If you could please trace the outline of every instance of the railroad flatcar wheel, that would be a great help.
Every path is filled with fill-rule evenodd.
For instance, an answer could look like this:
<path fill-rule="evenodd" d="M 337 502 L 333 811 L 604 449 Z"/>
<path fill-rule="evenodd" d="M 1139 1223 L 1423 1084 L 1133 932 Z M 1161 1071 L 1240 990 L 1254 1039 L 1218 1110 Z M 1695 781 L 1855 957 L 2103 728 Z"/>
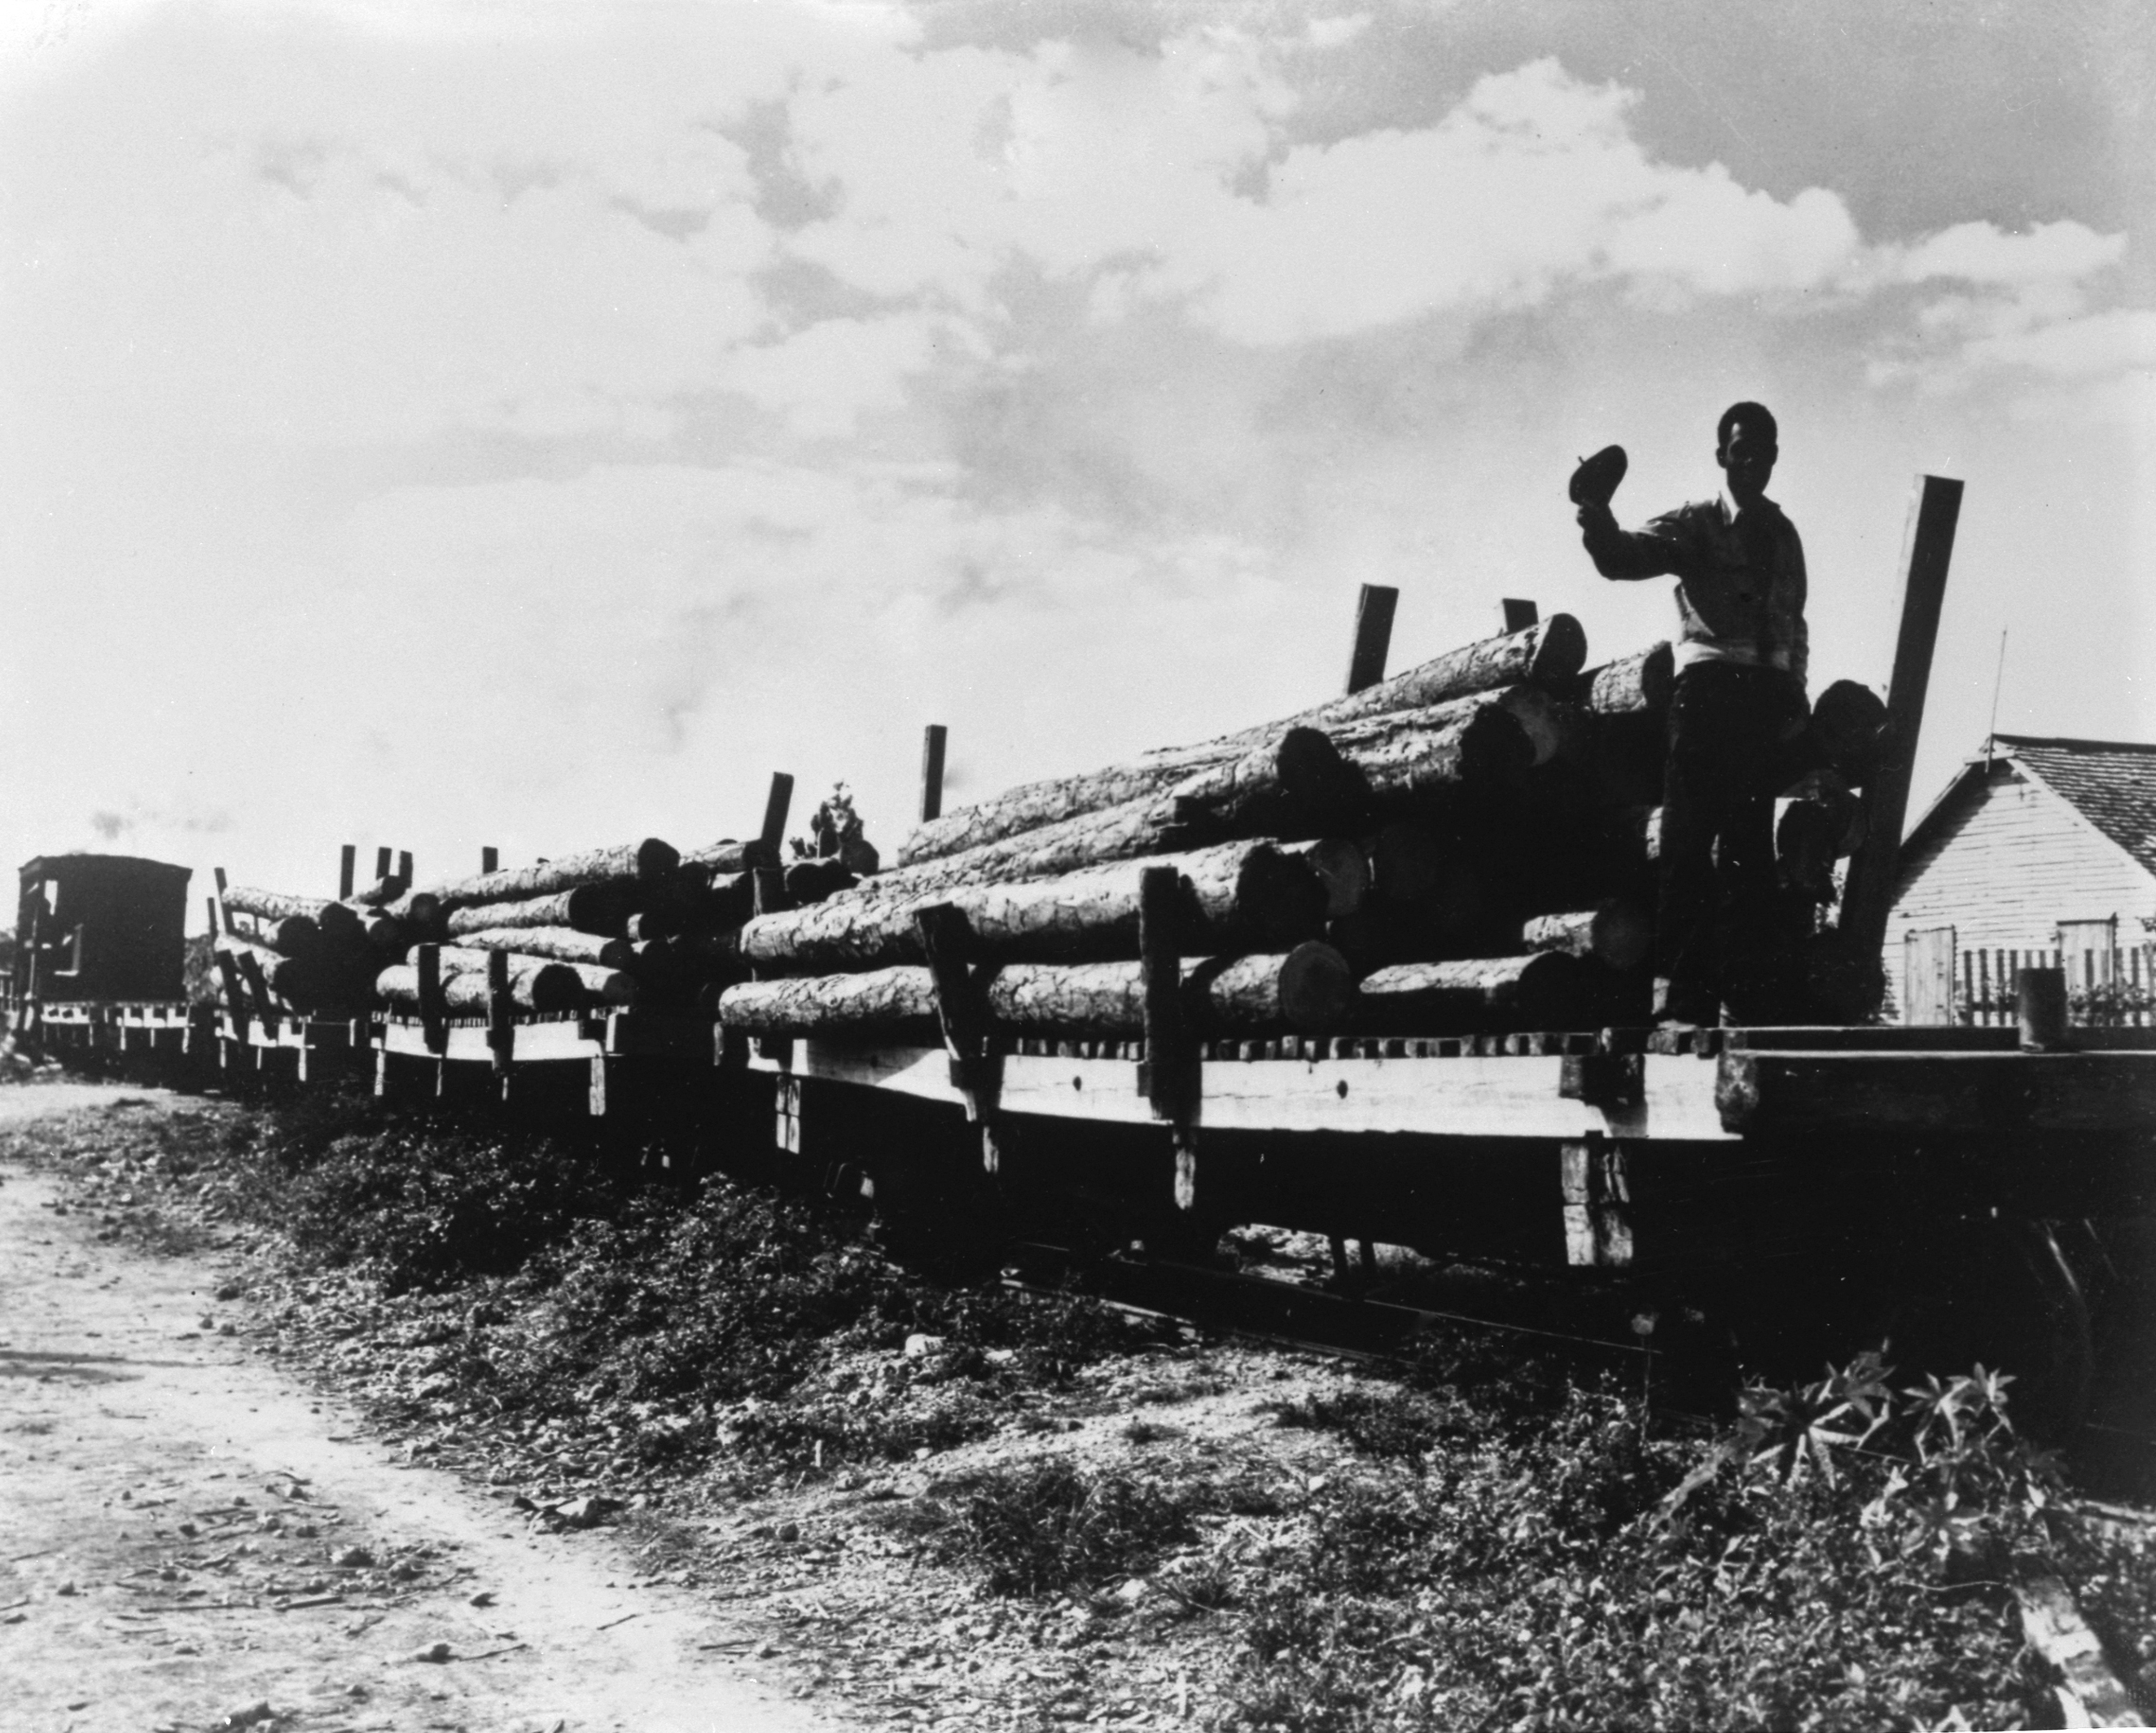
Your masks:
<path fill-rule="evenodd" d="M 1923 1224 L 1922 1230 L 1883 1248 L 1885 1287 L 1875 1333 L 1889 1343 L 1887 1358 L 1902 1381 L 1967 1373 L 1977 1363 L 2014 1375 L 2007 1412 L 2025 1435 L 2061 1443 L 2078 1432 L 2088 1415 L 2094 1380 L 2094 1355 L 2088 1304 L 2054 1223 L 1999 1213 Z"/>

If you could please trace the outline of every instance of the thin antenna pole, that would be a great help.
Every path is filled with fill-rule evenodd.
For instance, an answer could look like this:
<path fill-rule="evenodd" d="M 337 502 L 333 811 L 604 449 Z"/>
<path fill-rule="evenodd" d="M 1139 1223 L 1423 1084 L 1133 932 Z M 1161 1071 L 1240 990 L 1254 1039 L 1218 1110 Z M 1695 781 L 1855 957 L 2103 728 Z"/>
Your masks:
<path fill-rule="evenodd" d="M 1994 689 L 1985 748 L 1985 762 L 1987 773 L 1991 764 L 2007 643 L 2008 630 L 2002 627 L 2001 640 L 1994 679 Z"/>

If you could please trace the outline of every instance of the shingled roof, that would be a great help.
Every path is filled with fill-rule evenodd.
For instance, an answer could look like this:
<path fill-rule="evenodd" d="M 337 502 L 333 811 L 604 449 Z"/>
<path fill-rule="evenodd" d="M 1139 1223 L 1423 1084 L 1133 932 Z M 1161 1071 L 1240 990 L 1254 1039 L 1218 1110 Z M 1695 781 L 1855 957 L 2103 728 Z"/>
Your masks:
<path fill-rule="evenodd" d="M 2152 874 L 2156 874 L 2156 745 L 2001 735 L 1994 738 L 2026 769 L 2074 805 L 2086 817 Z"/>
<path fill-rule="evenodd" d="M 2001 734 L 1992 737 L 1993 753 L 2011 760 L 2064 800 L 2151 875 L 2156 877 L 2156 745 Z M 1983 781 L 1989 755 L 1970 761 L 1911 831 L 1902 851 L 1904 866 L 1912 861 L 1934 828 L 1958 802 L 1964 790 Z"/>

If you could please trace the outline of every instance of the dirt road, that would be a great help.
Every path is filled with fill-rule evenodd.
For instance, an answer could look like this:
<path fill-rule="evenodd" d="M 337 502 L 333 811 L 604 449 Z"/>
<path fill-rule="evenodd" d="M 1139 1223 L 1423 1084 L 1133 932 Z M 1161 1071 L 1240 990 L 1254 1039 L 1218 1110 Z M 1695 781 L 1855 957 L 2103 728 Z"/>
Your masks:
<path fill-rule="evenodd" d="M 45 1175 L 0 1166 L 0 1723 L 13 1733 L 126 1733 L 245 1725 L 332 1733 L 439 1729 L 483 1733 L 622 1729 L 644 1733 L 802 1733 L 831 1725 L 757 1679 L 746 1658 L 752 1637 L 690 1597 L 633 1580 L 633 1566 L 606 1533 L 531 1534 L 518 1513 L 439 1472 L 398 1463 L 334 1407 L 242 1348 L 213 1259 L 145 1257 L 101 1242 Z M 0 1090 L 0 1121 L 101 1104 L 145 1091 L 59 1085 Z"/>

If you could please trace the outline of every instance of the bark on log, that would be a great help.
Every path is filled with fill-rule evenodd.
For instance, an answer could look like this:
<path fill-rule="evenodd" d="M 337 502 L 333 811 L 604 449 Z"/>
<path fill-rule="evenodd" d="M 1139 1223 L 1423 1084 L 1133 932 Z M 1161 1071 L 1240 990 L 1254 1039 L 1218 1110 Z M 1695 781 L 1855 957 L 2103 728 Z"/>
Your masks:
<path fill-rule="evenodd" d="M 1315 1032 L 1339 1025 L 1353 1003 L 1354 985 L 1346 961 L 1329 947 L 1312 941 L 1284 955 L 1186 960 L 1183 966 L 1183 1001 L 1193 1028 L 1202 1034 Z M 747 1034 L 776 1036 L 855 1034 L 937 1039 L 933 978 L 926 965 L 899 965 L 862 973 L 751 982 L 728 988 L 718 998 L 720 1021 Z M 1010 1032 L 1127 1039 L 1143 1034 L 1142 966 L 1135 960 L 1070 965 L 1009 963 L 983 984 L 992 1026 Z"/>
<path fill-rule="evenodd" d="M 590 964 L 609 970 L 629 968 L 635 954 L 634 947 L 625 938 L 603 937 L 564 927 L 515 927 L 479 930 L 459 935 L 459 945 L 465 949 L 505 953 L 568 963 Z"/>
<path fill-rule="evenodd" d="M 1151 797 L 1096 813 L 1087 814 L 974 849 L 881 874 L 845 896 L 917 891 L 1051 877 L 1110 862 L 1191 847 L 1197 841 L 1215 840 L 1203 834 L 1204 826 L 1182 821 L 1157 798 Z"/>
<path fill-rule="evenodd" d="M 1337 827 L 1364 800 L 1353 774 L 1323 736 L 1309 730 L 1292 742 L 1267 741 L 1260 749 L 1193 773 L 1159 794 L 1096 812 L 1087 813 L 967 851 L 880 874 L 870 883 L 877 889 L 914 889 L 1047 877 L 1100 864 L 1185 849 L 1236 836 L 1312 838 Z M 1291 793 L 1279 781 L 1281 765 L 1300 762 L 1296 786 L 1327 790 L 1314 800 Z"/>
<path fill-rule="evenodd" d="M 1196 1035 L 1316 1033 L 1340 1025 L 1354 999 L 1353 975 L 1344 959 L 1330 945 L 1311 940 L 1284 954 L 1184 960 L 1180 994 L 1187 1026 Z M 1014 1032 L 1126 1038 L 1144 1032 L 1142 965 L 1126 961 L 1073 965 L 1008 964 L 986 983 L 986 999 L 993 1025 Z"/>
<path fill-rule="evenodd" d="M 566 856 L 524 867 L 479 875 L 435 885 L 403 898 L 392 912 L 408 913 L 406 904 L 430 893 L 442 913 L 489 902 L 520 901 L 554 894 L 586 883 L 622 883 L 646 885 L 667 879 L 678 867 L 680 857 L 674 847 L 654 837 L 639 841 Z"/>
<path fill-rule="evenodd" d="M 774 866 L 781 865 L 778 845 L 758 838 L 742 841 L 727 838 L 681 855 L 681 866 L 701 869 L 713 875 L 747 873 L 759 866 Z"/>
<path fill-rule="evenodd" d="M 583 884 L 546 896 L 517 901 L 486 902 L 456 908 L 447 917 L 446 929 L 450 936 L 512 928 L 567 928 L 578 933 L 605 938 L 619 937 L 636 898 L 626 886 L 607 884 Z"/>
<path fill-rule="evenodd" d="M 925 964 L 906 964 L 861 972 L 754 981 L 730 985 L 718 998 L 718 1016 L 722 1026 L 754 1036 L 801 1036 L 872 1033 L 893 1041 L 912 1039 L 926 1044 L 939 1040 L 933 979 Z"/>
<path fill-rule="evenodd" d="M 1274 723 L 1231 733 L 1184 752 L 1254 744 L 1270 733 L 1291 726 L 1310 727 L 1332 734 L 1342 724 L 1397 711 L 1425 709 L 1474 695 L 1521 684 L 1558 690 L 1584 666 L 1586 650 L 1585 633 L 1573 617 L 1560 613 L 1537 625 L 1454 650 L 1390 679 Z"/>
<path fill-rule="evenodd" d="M 511 957 L 511 979 L 519 1008 L 545 1012 L 583 1009 L 590 995 L 588 975 L 609 976 L 611 970 L 588 970 L 584 965 L 533 958 Z M 470 978 L 484 987 L 487 977 L 489 951 L 469 946 L 442 946 L 439 950 L 439 974 L 445 985 L 457 979 Z"/>
<path fill-rule="evenodd" d="M 362 938 L 362 921 L 357 911 L 336 900 L 305 897 L 242 887 L 227 887 L 223 898 L 226 909 L 261 920 L 276 921 L 295 917 L 309 919 L 318 929 L 321 939 L 332 945 L 357 944 Z"/>
<path fill-rule="evenodd" d="M 1524 923 L 1521 942 L 1524 950 L 1533 952 L 1561 952 L 1575 957 L 1595 959 L 1611 969 L 1625 973 L 1645 964 L 1653 947 L 1654 923 L 1650 913 L 1636 904 L 1613 897 L 1595 908 L 1534 917 Z"/>
<path fill-rule="evenodd" d="M 1353 793 L 1337 759 L 1310 730 L 1283 723 L 1252 737 L 1150 753 L 1142 762 L 1114 765 L 1101 770 L 1028 784 L 924 823 L 901 841 L 895 862 L 899 868 L 956 854 L 1080 816 L 1152 798 L 1178 795 L 1226 819 L 1255 800 L 1273 799 L 1318 807 Z"/>
<path fill-rule="evenodd" d="M 1536 745 L 1519 717 L 1501 696 L 1478 696 L 1443 706 L 1378 717 L 1337 731 L 1332 739 L 1342 759 L 1360 772 L 1370 796 L 1379 800 L 1395 800 L 1504 783 L 1522 775 L 1535 764 Z"/>
<path fill-rule="evenodd" d="M 1504 1026 L 1557 1027 L 1575 1021 L 1594 999 L 1594 977 L 1578 959 L 1561 952 L 1541 952 L 1517 957 L 1401 964 L 1381 969 L 1365 977 L 1361 985 L 1358 1022 L 1368 1030 L 1389 1033 L 1455 1032 Z"/>
<path fill-rule="evenodd" d="M 810 908 L 753 918 L 742 928 L 741 953 L 759 968 L 862 969 L 924 960 L 914 918 L 924 908 L 946 902 L 965 913 L 983 959 L 1047 961 L 1131 958 L 1137 954 L 1140 877 L 1147 867 L 1170 866 L 1180 876 L 1184 944 L 1200 949 L 1277 949 L 1315 936 L 1322 928 L 1326 888 L 1308 864 L 1261 842 L 1229 844 L 1188 854 L 1100 866 L 1052 878 L 916 890 L 905 885 L 886 888 L 900 874 L 886 876 Z"/>
<path fill-rule="evenodd" d="M 1597 715 L 1662 714 L 1667 708 L 1675 679 L 1672 645 L 1662 641 L 1647 650 L 1579 673 L 1563 687 L 1563 695 Z"/>
<path fill-rule="evenodd" d="M 541 964 L 530 969 L 511 969 L 509 985 L 512 1005 L 521 1013 L 541 1013 L 581 1009 L 585 1002 L 583 989 L 567 964 Z M 444 1009 L 454 1016 L 485 1016 L 490 1009 L 490 990 L 485 972 L 466 972 L 443 978 L 440 991 Z M 418 969 L 413 964 L 393 964 L 377 973 L 374 992 L 384 1003 L 412 1010 L 419 1008 Z"/>
<path fill-rule="evenodd" d="M 408 882 L 399 877 L 393 875 L 377 878 L 373 883 L 357 890 L 350 897 L 342 900 L 357 911 L 388 907 L 407 893 L 411 888 Z"/>

